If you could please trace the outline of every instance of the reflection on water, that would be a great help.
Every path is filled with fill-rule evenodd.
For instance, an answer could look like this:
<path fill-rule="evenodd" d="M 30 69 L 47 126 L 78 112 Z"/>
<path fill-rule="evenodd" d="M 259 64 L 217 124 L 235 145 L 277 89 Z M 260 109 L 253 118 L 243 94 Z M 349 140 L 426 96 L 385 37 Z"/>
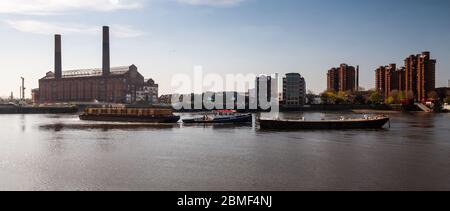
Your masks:
<path fill-rule="evenodd" d="M 183 127 L 186 128 L 209 128 L 217 130 L 224 129 L 231 129 L 242 128 L 240 129 L 247 128 L 245 129 L 252 130 L 253 128 L 253 124 L 251 123 L 240 123 L 236 124 L 183 124 Z"/>
<path fill-rule="evenodd" d="M 20 123 L 22 132 L 25 132 L 26 130 L 26 115 L 20 115 Z"/>
<path fill-rule="evenodd" d="M 57 123 L 55 124 L 48 124 L 40 125 L 39 128 L 43 130 L 53 130 L 57 132 L 65 129 L 76 130 L 80 130 L 99 129 L 103 131 L 115 130 L 119 129 L 124 130 L 134 130 L 151 129 L 158 130 L 167 129 L 180 128 L 179 124 L 134 124 L 112 123 L 87 123 L 71 124 Z"/>
<path fill-rule="evenodd" d="M 270 131 L 259 131 L 257 125 L 194 125 L 172 124 L 168 125 L 136 124 L 118 124 L 91 122 L 81 122 L 75 115 L 0 115 L 2 137 L 0 141 L 0 190 L 450 190 L 450 114 L 392 114 L 392 128 L 381 130 L 311 131 L 290 132 Z M 308 119 L 337 118 L 343 115 L 361 118 L 361 114 L 324 113 L 282 113 L 279 117 L 289 119 Z M 184 119 L 196 114 L 183 114 Z"/>
<path fill-rule="evenodd" d="M 357 114 L 349 112 L 330 112 L 324 113 L 308 112 L 302 113 L 304 112 L 286 112 L 284 113 L 276 114 L 268 113 L 264 113 L 260 114 L 260 117 L 266 119 L 271 119 L 276 118 L 290 120 L 298 120 L 303 118 L 304 116 L 305 120 L 324 120 L 337 119 L 341 119 L 341 117 L 352 118 L 363 118 L 365 114 Z"/>

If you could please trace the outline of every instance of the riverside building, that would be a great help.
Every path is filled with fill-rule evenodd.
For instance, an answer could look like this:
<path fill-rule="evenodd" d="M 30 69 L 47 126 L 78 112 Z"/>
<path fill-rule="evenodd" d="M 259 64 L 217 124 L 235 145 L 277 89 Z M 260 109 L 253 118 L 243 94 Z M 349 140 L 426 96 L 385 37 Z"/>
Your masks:
<path fill-rule="evenodd" d="M 375 70 L 376 80 L 376 90 L 383 95 L 384 98 L 388 98 L 394 90 L 403 91 L 408 99 L 412 99 L 417 102 L 424 102 L 428 100 L 428 93 L 435 90 L 435 76 L 436 72 L 435 68 L 437 60 L 431 59 L 430 52 L 422 52 L 421 54 L 415 55 L 411 55 L 404 60 L 406 66 L 396 69 L 396 64 L 391 64 L 387 66 L 381 66 Z"/>
<path fill-rule="evenodd" d="M 40 103 L 80 102 L 90 102 L 95 101 L 113 103 L 132 103 L 138 100 L 138 94 L 143 92 L 148 91 L 148 95 L 144 96 L 151 99 L 152 101 L 157 99 L 157 85 L 151 80 L 145 82 L 143 76 L 138 72 L 138 68 L 134 65 L 118 67 L 110 67 L 110 50 L 109 27 L 103 26 L 103 33 L 102 68 L 94 68 L 62 71 L 61 35 L 55 35 L 55 60 L 54 71 L 47 72 L 45 76 L 39 80 L 39 89 L 34 89 L 35 100 Z M 144 90 L 147 84 L 148 90 Z"/>
<path fill-rule="evenodd" d="M 395 64 L 391 64 L 387 66 L 381 66 L 375 70 L 376 77 L 376 89 L 385 99 L 389 97 L 394 90 L 403 91 L 405 90 L 405 69 L 404 67 L 400 68 L 397 69 L 397 65 Z"/>
<path fill-rule="evenodd" d="M 346 64 L 342 64 L 338 67 L 335 67 L 330 69 L 327 74 L 327 89 L 328 91 L 339 92 L 343 92 L 352 91 L 350 92 L 358 91 L 359 83 L 359 67 L 358 65 L 356 69 L 354 66 L 350 66 Z"/>
<path fill-rule="evenodd" d="M 408 56 L 405 60 L 406 76 L 406 93 L 416 101 L 426 101 L 428 97 L 428 92 L 432 91 L 436 88 L 435 85 L 435 70 L 436 60 L 431 59 L 430 52 L 422 52 L 421 54 Z"/>
<path fill-rule="evenodd" d="M 300 107 L 304 105 L 305 104 L 306 94 L 306 83 L 304 78 L 298 73 L 288 73 L 283 79 L 283 98 L 282 96 L 284 106 L 287 107 Z"/>

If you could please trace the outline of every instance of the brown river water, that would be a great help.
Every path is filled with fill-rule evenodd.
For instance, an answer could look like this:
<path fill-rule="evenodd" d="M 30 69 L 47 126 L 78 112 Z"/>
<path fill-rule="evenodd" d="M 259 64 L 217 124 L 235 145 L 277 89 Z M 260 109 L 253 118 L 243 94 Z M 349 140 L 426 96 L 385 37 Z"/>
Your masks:
<path fill-rule="evenodd" d="M 222 125 L 213 126 L 197 125 L 192 126 L 176 125 L 155 126 L 119 125 L 85 122 L 81 122 L 76 115 L 0 115 L 0 190 L 117 190 L 238 191 L 317 190 L 450 190 L 450 114 L 400 114 L 391 114 L 391 128 L 378 130 L 318 131 L 260 131 L 257 125 L 232 126 Z M 343 114 L 331 113 L 283 113 L 284 118 L 333 118 Z M 191 115 L 183 113 L 183 118 Z"/>

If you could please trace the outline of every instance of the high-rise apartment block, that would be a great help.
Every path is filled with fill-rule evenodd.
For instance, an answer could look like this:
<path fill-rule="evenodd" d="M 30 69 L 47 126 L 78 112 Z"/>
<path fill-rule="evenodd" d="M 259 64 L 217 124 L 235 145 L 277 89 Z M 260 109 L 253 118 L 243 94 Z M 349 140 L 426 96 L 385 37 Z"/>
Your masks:
<path fill-rule="evenodd" d="M 384 98 L 391 96 L 392 91 L 396 90 L 401 91 L 405 90 L 405 68 L 399 68 L 398 70 L 396 64 L 391 64 L 387 66 L 380 66 L 380 67 L 376 69 L 376 90 L 383 95 Z"/>
<path fill-rule="evenodd" d="M 350 66 L 346 64 L 342 64 L 338 67 L 332 68 L 328 71 L 327 76 L 327 89 L 330 91 L 339 92 L 337 91 L 341 91 L 345 92 L 348 91 L 352 91 L 358 90 L 359 82 L 359 65 L 356 69 L 354 66 Z"/>
<path fill-rule="evenodd" d="M 419 101 L 426 101 L 428 98 L 428 93 L 435 90 L 436 86 L 435 79 L 436 81 L 435 74 L 436 60 L 431 59 L 430 52 L 424 52 L 420 55 L 417 55 L 417 92 L 416 99 Z"/>
<path fill-rule="evenodd" d="M 397 70 L 395 64 L 380 67 L 375 71 L 376 77 L 376 90 L 382 94 L 386 98 L 390 96 L 392 91 L 396 90 L 400 91 L 404 91 L 408 99 L 413 99 L 416 101 L 426 101 L 428 98 L 428 92 L 435 90 L 435 68 L 436 60 L 431 59 L 430 52 L 423 52 L 422 54 L 409 56 L 405 60 L 405 66 Z"/>
<path fill-rule="evenodd" d="M 395 64 L 380 67 L 375 71 L 376 81 L 376 89 L 386 98 L 390 96 L 392 91 L 396 90 L 400 91 L 404 91 L 408 99 L 413 99 L 416 101 L 426 101 L 428 98 L 428 92 L 433 91 L 436 87 L 436 60 L 431 59 L 430 52 L 423 52 L 422 54 L 412 55 L 405 59 L 405 66 L 397 70 Z"/>

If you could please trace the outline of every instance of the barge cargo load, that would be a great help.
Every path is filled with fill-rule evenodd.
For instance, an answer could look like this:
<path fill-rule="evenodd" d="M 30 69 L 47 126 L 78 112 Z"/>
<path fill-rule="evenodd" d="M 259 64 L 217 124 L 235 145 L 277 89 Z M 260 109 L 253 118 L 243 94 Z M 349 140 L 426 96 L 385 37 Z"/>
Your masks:
<path fill-rule="evenodd" d="M 176 123 L 180 120 L 180 116 L 174 115 L 172 109 L 162 108 L 88 108 L 78 117 L 82 120 L 94 121 L 115 122 L 128 122 L 151 123 Z"/>

